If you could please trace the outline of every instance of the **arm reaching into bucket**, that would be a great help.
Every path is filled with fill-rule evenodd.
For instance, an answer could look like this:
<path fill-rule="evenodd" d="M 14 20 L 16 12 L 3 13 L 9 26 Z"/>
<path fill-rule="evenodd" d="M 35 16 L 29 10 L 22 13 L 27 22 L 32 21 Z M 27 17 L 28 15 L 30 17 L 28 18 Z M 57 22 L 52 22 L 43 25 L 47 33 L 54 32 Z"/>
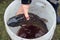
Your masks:
<path fill-rule="evenodd" d="M 28 21 L 30 19 L 28 13 L 29 8 L 32 0 L 21 0 L 21 5 L 18 10 L 16 14 L 16 15 L 23 14 L 24 14 L 25 17 Z"/>

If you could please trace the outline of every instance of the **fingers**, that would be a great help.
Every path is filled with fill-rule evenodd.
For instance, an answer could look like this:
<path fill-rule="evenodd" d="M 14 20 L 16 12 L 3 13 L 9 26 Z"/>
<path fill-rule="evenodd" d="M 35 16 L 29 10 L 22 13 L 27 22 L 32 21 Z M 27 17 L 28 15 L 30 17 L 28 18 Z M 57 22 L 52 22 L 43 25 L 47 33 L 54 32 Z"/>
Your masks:
<path fill-rule="evenodd" d="M 28 13 L 24 13 L 26 19 L 29 20 L 30 18 Z"/>
<path fill-rule="evenodd" d="M 29 5 L 26 5 L 22 4 L 19 8 L 16 14 L 17 15 L 25 13 L 24 14 L 24 15 L 27 20 L 31 19 L 29 17 L 28 11 L 29 9 Z"/>
<path fill-rule="evenodd" d="M 29 16 L 25 16 L 28 21 L 30 19 Z"/>
<path fill-rule="evenodd" d="M 24 13 L 25 16 L 27 20 L 31 19 L 29 17 L 28 11 L 29 9 L 29 5 L 22 5 Z"/>

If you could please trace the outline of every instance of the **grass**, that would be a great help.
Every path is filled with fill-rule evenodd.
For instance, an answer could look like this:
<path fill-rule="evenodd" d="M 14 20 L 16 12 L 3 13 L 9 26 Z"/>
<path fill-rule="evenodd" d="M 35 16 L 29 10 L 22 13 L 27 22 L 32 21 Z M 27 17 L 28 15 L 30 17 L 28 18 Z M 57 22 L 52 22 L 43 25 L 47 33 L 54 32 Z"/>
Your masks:
<path fill-rule="evenodd" d="M 5 10 L 8 5 L 12 0 L 8 2 L 6 2 L 0 3 L 0 40 L 10 40 L 5 28 L 4 21 L 3 22 L 4 12 Z"/>
<path fill-rule="evenodd" d="M 54 40 L 60 40 L 60 25 L 57 25 L 55 32 L 53 39 Z"/>
<path fill-rule="evenodd" d="M 10 40 L 10 39 L 6 31 L 3 19 L 4 13 L 4 12 L 6 8 L 9 4 L 9 2 L 10 4 L 12 0 L 8 0 L 7 2 L 0 3 L 0 40 Z M 52 40 L 60 40 L 60 24 L 58 25 L 57 25 L 54 36 Z M 60 16 L 60 8 L 59 6 L 58 13 Z"/>

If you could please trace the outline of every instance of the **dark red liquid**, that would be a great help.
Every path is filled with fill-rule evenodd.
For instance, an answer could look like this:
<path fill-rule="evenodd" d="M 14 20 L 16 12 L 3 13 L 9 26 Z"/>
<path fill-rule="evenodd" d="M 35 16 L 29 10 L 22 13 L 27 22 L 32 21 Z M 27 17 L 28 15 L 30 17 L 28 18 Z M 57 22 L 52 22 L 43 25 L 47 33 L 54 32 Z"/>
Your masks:
<path fill-rule="evenodd" d="M 31 25 L 29 26 L 25 26 L 20 29 L 18 33 L 18 37 L 19 36 L 23 38 L 31 39 L 40 37 L 48 32 L 46 31 L 41 29 L 41 28 Z"/>
<path fill-rule="evenodd" d="M 47 33 L 48 31 L 46 24 L 44 23 L 44 19 L 42 19 L 36 15 L 35 15 L 31 13 L 30 14 L 30 20 L 28 21 L 26 20 L 21 22 L 23 23 L 20 24 L 26 24 L 26 26 L 21 26 L 21 27 L 17 33 L 18 36 L 23 38 L 32 39 L 40 37 Z M 42 20 L 43 20 L 43 21 L 42 22 Z"/>

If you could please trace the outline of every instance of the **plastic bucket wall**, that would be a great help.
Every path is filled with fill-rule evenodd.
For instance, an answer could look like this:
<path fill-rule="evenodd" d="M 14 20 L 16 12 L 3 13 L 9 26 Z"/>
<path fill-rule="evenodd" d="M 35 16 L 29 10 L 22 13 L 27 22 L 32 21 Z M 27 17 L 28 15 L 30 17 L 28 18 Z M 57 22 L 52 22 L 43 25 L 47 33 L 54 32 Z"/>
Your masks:
<path fill-rule="evenodd" d="M 7 25 L 7 22 L 9 18 L 15 15 L 16 15 L 17 10 L 18 10 L 19 6 L 21 5 L 21 1 L 19 0 L 14 1 L 7 8 L 4 15 L 4 22 L 5 22 L 6 30 L 7 30 L 7 32 L 11 38 L 12 40 L 51 40 L 53 36 L 56 27 L 56 15 L 54 10 L 53 7 L 47 1 L 42 1 L 42 0 L 40 0 L 38 1 L 38 0 L 35 0 L 32 3 L 31 2 L 30 9 L 29 9 L 29 12 L 31 12 L 39 16 L 39 17 L 44 18 L 48 20 L 48 22 L 46 23 L 47 24 L 47 27 L 49 31 L 48 31 L 48 33 L 38 38 L 35 39 L 24 39 L 24 38 L 19 37 L 16 35 L 17 34 L 17 32 L 19 30 L 20 26 L 19 27 L 14 27 L 14 28 L 10 27 Z M 46 5 L 42 4 L 45 3 Z M 42 1 L 41 3 L 40 1 Z M 42 2 L 44 2 L 42 3 Z"/>

